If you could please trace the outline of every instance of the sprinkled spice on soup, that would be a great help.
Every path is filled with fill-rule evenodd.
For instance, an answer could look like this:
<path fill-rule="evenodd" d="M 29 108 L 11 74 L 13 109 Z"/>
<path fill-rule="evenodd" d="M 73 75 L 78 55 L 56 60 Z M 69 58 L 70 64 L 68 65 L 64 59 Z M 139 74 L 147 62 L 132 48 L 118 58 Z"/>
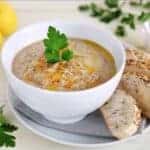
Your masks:
<path fill-rule="evenodd" d="M 64 46 L 61 52 L 60 50 L 58 55 L 57 51 L 50 51 L 50 47 L 49 50 L 48 56 L 46 51 L 45 46 L 43 41 L 39 41 L 32 44 L 24 48 L 15 56 L 12 67 L 13 73 L 20 79 L 31 85 L 39 87 L 44 89 L 60 91 L 67 91 L 82 90 L 94 87 L 103 83 L 110 79 L 116 72 L 115 63 L 113 57 L 109 52 L 99 45 L 92 41 L 81 39 L 72 38 L 68 39 L 68 43 L 64 51 Z M 54 50 L 58 48 L 53 47 Z M 60 39 L 59 42 L 60 44 Z"/>

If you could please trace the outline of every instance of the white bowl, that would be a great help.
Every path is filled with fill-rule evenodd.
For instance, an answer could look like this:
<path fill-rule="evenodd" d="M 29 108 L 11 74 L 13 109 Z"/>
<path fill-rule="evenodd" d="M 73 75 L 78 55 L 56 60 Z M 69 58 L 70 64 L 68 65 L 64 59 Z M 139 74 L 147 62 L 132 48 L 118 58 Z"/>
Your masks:
<path fill-rule="evenodd" d="M 104 104 L 110 97 L 113 93 L 117 86 L 119 82 L 123 72 L 125 64 L 125 52 L 123 47 L 120 41 L 115 38 L 112 34 L 100 26 L 98 26 L 88 23 L 79 22 L 57 21 L 51 21 L 49 22 L 39 23 L 28 26 L 16 33 L 11 36 L 7 41 L 3 47 L 2 52 L 2 64 L 6 74 L 9 84 L 15 93 L 23 102 L 36 111 L 41 113 L 48 119 L 55 122 L 60 123 L 73 123 L 82 119 L 88 114 L 94 111 Z M 79 91 L 64 92 L 58 91 L 50 91 L 38 88 L 30 85 L 18 79 L 12 72 L 12 63 L 16 53 L 26 46 L 34 42 L 43 39 L 46 35 L 49 24 L 50 25 L 54 26 L 60 30 L 65 33 L 70 37 L 74 37 L 88 39 L 100 44 L 106 48 L 114 57 L 117 69 L 117 73 L 109 80 L 103 84 L 90 89 Z"/>

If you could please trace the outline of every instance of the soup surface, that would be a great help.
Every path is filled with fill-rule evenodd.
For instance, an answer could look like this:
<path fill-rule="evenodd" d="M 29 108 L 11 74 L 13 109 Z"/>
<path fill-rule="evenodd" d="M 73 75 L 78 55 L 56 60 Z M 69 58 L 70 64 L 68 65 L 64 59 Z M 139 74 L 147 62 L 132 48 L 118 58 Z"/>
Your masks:
<path fill-rule="evenodd" d="M 62 91 L 81 90 L 91 88 L 98 85 L 103 83 L 110 79 L 116 72 L 115 63 L 113 57 L 109 52 L 99 45 L 94 42 L 86 40 L 78 39 L 69 39 L 69 48 L 73 50 L 75 56 L 69 61 L 63 61 L 52 64 L 47 63 L 44 54 L 44 46 L 42 41 L 37 42 L 30 45 L 24 48 L 20 51 L 18 53 L 14 59 L 12 67 L 13 73 L 20 79 L 30 84 L 44 89 Z"/>

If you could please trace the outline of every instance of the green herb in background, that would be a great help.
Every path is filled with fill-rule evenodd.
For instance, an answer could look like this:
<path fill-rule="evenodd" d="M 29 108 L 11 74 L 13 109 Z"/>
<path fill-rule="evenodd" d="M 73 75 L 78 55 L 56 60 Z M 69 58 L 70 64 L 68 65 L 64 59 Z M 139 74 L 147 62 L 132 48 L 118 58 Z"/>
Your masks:
<path fill-rule="evenodd" d="M 150 9 L 150 2 L 140 3 L 142 2 L 130 2 L 130 5 L 134 7 L 139 7 L 147 9 Z"/>
<path fill-rule="evenodd" d="M 5 117 L 3 113 L 3 107 L 4 109 L 3 105 L 1 108 L 0 106 L 0 147 L 15 147 L 15 138 L 16 140 L 15 136 L 11 135 L 12 133 L 18 129 L 17 127 L 9 123 Z"/>
<path fill-rule="evenodd" d="M 91 3 L 89 7 L 90 7 L 91 11 L 91 14 L 89 14 L 93 17 L 101 16 L 104 12 L 104 9 L 101 8 L 96 5 L 95 3 Z"/>
<path fill-rule="evenodd" d="M 150 9 L 150 2 L 147 2 L 143 4 L 143 8 Z"/>
<path fill-rule="evenodd" d="M 67 48 L 68 44 L 68 39 L 64 33 L 60 33 L 60 31 L 56 30 L 57 29 L 51 26 L 48 29 L 47 38 L 42 42 L 44 42 L 45 50 L 45 57 L 48 63 L 55 63 L 60 61 L 63 60 L 69 61 L 73 57 L 73 53 L 72 51 L 67 49 L 68 52 L 66 53 L 68 54 L 67 57 L 62 57 L 61 55 L 61 51 L 66 48 Z M 71 55 L 69 54 L 70 52 L 71 54 Z"/>
<path fill-rule="evenodd" d="M 89 10 L 89 5 L 87 4 L 85 4 L 80 6 L 77 8 L 81 11 L 85 11 Z"/>
<path fill-rule="evenodd" d="M 108 23 L 120 17 L 122 13 L 123 12 L 119 9 L 111 11 L 109 10 L 104 12 L 100 18 L 101 21 L 107 23 Z"/>
<path fill-rule="evenodd" d="M 119 19 L 122 25 L 123 24 L 129 26 L 130 28 L 134 30 L 136 27 L 135 21 L 136 23 L 136 21 L 140 22 L 144 22 L 150 20 L 150 12 L 144 12 L 144 11 L 138 16 L 134 14 L 130 13 L 128 14 L 124 13 L 120 6 L 119 8 L 119 2 L 122 0 L 104 0 L 104 2 L 107 8 L 103 8 L 95 3 L 92 3 L 88 5 L 86 3 L 85 7 L 84 5 L 79 6 L 79 10 L 82 11 L 81 7 L 85 8 L 83 9 L 90 13 L 90 16 L 94 17 L 101 21 L 101 22 L 108 23 L 109 23 L 117 19 Z M 142 9 L 149 9 L 150 7 L 150 2 L 144 2 L 146 3 L 138 2 L 131 2 L 130 5 L 134 7 L 138 7 Z M 115 34 L 118 36 L 125 36 L 126 34 L 125 26 L 118 25 L 118 27 L 116 29 Z"/>
<path fill-rule="evenodd" d="M 133 14 L 129 13 L 126 17 L 125 15 L 121 20 L 121 23 L 126 24 L 130 26 L 130 28 L 135 29 L 135 24 L 134 20 L 135 18 Z"/>
<path fill-rule="evenodd" d="M 145 13 L 147 12 L 141 12 L 140 16 L 138 18 L 139 21 L 144 22 L 150 20 L 150 12 Z"/>
<path fill-rule="evenodd" d="M 120 25 L 118 25 L 115 31 L 115 34 L 118 36 L 122 37 L 126 35 L 126 32 L 124 26 Z"/>
<path fill-rule="evenodd" d="M 117 8 L 119 4 L 119 0 L 105 0 L 105 4 L 110 8 Z"/>
<path fill-rule="evenodd" d="M 136 7 L 140 7 L 141 5 L 141 3 L 139 2 L 130 2 L 130 5 Z"/>
<path fill-rule="evenodd" d="M 89 14 L 93 17 L 102 16 L 105 11 L 104 9 L 98 8 L 100 9 L 95 9 L 91 10 L 91 14 Z"/>

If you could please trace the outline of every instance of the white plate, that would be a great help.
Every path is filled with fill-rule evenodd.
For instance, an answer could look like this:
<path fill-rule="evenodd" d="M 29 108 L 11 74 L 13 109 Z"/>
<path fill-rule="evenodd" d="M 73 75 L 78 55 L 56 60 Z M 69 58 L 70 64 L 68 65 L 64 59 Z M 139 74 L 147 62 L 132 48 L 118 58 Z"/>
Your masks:
<path fill-rule="evenodd" d="M 16 100 L 16 97 L 9 91 L 8 97 L 9 99 L 9 105 L 12 111 L 15 115 L 18 120 L 27 128 L 36 134 L 42 137 L 61 144 L 78 147 L 94 148 L 99 147 L 109 147 L 113 145 L 120 144 L 135 140 L 140 137 L 140 134 L 133 136 L 123 140 L 117 140 L 113 142 L 112 141 L 104 140 L 104 139 L 102 140 L 98 138 L 89 136 L 82 136 L 73 134 L 60 131 L 51 128 L 47 128 L 35 123 L 22 115 L 14 108 L 13 104 Z M 149 127 L 147 127 L 146 131 L 148 131 Z"/>

